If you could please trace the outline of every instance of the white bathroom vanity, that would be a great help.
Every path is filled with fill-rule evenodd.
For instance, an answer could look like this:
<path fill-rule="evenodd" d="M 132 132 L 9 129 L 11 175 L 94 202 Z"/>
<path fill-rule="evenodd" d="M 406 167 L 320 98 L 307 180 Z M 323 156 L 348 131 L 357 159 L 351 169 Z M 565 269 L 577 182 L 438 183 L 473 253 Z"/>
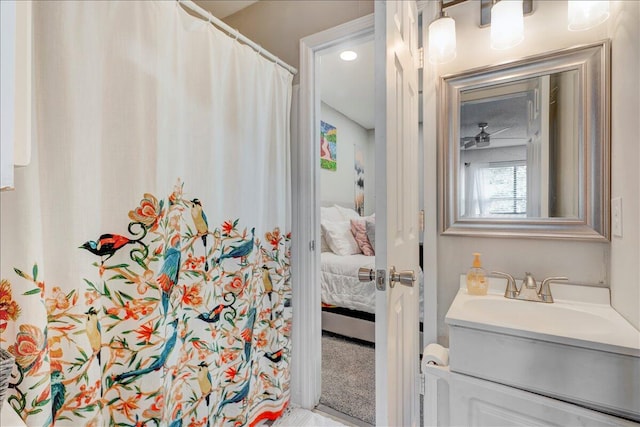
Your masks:
<path fill-rule="evenodd" d="M 425 425 L 521 426 L 544 425 L 637 425 L 640 420 L 640 333 L 610 306 L 608 288 L 552 284 L 554 304 L 508 299 L 504 297 L 506 280 L 491 278 L 489 293 L 485 296 L 468 296 L 463 275 L 460 289 L 446 316 L 450 332 L 449 367 L 423 366 L 426 386 Z"/>

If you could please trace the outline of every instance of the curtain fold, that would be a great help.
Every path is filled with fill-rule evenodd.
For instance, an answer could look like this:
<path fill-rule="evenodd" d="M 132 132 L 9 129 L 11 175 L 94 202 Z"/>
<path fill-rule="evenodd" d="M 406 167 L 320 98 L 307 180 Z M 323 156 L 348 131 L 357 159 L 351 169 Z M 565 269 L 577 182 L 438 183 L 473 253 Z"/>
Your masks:
<path fill-rule="evenodd" d="M 489 167 L 489 163 L 469 163 L 465 165 L 464 175 L 465 179 L 464 183 L 465 187 L 464 196 L 464 213 L 460 216 L 471 217 L 485 216 L 489 213 L 490 203 L 491 201 L 489 197 L 490 189 L 488 182 L 488 177 L 485 169 Z"/>
<path fill-rule="evenodd" d="M 278 416 L 288 405 L 291 315 L 289 269 L 290 211 L 289 115 L 291 104 L 291 74 L 204 22 L 186 14 L 176 2 L 94 2 L 34 2 L 35 139 L 31 166 L 16 170 L 17 191 L 1 194 L 1 227 L 0 344 L 16 357 L 7 403 L 19 412 L 28 425 L 110 425 L 161 426 L 249 425 Z"/>

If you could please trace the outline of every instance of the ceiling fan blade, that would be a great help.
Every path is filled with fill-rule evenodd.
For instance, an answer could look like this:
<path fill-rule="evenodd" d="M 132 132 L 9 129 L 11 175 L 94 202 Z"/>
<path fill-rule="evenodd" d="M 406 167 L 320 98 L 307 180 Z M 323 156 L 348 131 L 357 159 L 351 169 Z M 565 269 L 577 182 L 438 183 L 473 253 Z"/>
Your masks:
<path fill-rule="evenodd" d="M 510 127 L 505 127 L 505 128 L 498 130 L 494 132 L 491 132 L 490 134 L 492 137 L 498 134 L 508 130 L 512 128 Z"/>
<path fill-rule="evenodd" d="M 473 147 L 476 143 L 475 139 L 473 138 L 463 138 L 465 139 L 461 139 L 460 144 L 461 149 L 467 149 Z"/>

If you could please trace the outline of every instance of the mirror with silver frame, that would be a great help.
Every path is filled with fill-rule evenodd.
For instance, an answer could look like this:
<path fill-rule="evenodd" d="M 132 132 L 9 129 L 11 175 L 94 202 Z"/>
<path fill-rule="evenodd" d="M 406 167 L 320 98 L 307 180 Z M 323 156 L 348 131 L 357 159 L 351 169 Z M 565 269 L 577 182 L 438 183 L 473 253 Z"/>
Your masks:
<path fill-rule="evenodd" d="M 608 41 L 567 49 L 486 68 L 478 69 L 443 77 L 440 84 L 439 116 L 440 194 L 443 235 L 476 235 L 506 237 L 531 237 L 605 241 L 609 239 L 610 166 L 610 45 Z"/>

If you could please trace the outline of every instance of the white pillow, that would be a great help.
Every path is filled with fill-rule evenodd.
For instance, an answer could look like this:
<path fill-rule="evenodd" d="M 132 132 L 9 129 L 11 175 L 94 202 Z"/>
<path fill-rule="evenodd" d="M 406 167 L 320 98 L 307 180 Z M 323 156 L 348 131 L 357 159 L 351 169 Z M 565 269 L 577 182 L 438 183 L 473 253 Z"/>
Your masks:
<path fill-rule="evenodd" d="M 329 221 L 331 222 L 342 221 L 345 219 L 338 209 L 334 206 L 329 207 L 321 207 L 320 217 L 321 221 Z M 332 251 L 325 239 L 324 231 L 321 227 L 321 252 L 330 252 Z"/>
<path fill-rule="evenodd" d="M 320 217 L 321 221 L 329 221 L 333 222 L 338 221 L 342 221 L 346 219 L 339 211 L 335 205 L 331 207 L 321 207 Z"/>
<path fill-rule="evenodd" d="M 324 232 L 321 228 L 321 252 L 332 252 L 326 240 L 324 233 Z"/>
<path fill-rule="evenodd" d="M 360 219 L 361 217 L 354 209 L 343 207 L 338 205 L 334 205 L 335 208 L 339 211 L 343 218 L 343 219 L 348 221 L 352 219 Z"/>
<path fill-rule="evenodd" d="M 350 221 L 339 221 L 335 222 L 327 221 L 322 221 L 321 226 L 327 243 L 333 252 L 338 255 L 344 256 L 356 254 L 360 254 L 361 251 L 354 237 L 351 232 L 351 228 Z"/>

